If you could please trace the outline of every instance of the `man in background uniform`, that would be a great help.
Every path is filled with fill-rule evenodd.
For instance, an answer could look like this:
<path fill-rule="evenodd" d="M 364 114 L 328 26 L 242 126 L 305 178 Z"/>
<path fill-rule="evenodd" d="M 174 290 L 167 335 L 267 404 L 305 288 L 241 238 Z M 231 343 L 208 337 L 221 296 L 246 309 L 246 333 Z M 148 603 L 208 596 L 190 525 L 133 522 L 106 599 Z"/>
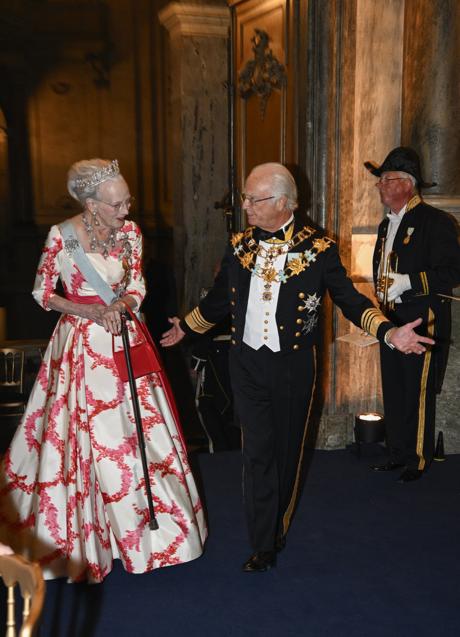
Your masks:
<path fill-rule="evenodd" d="M 455 221 L 444 212 L 426 204 L 420 196 L 420 188 L 433 186 L 422 179 L 419 156 L 412 148 L 399 147 L 392 150 L 380 167 L 366 161 L 365 167 L 380 179 L 376 183 L 383 204 L 390 210 L 379 226 L 373 261 L 374 281 L 389 267 L 396 271 L 390 275 L 392 283 L 388 290 L 387 299 L 391 309 L 382 309 L 395 325 L 402 325 L 419 317 L 424 319 L 419 332 L 434 339 L 437 345 L 418 356 L 408 355 L 385 345 L 380 345 L 382 383 L 387 443 L 390 453 L 388 462 L 372 467 L 377 471 L 389 471 L 404 467 L 398 481 L 405 483 L 419 479 L 429 466 L 434 454 L 436 392 L 440 392 L 447 360 L 450 338 L 452 288 L 460 283 L 460 252 Z"/>

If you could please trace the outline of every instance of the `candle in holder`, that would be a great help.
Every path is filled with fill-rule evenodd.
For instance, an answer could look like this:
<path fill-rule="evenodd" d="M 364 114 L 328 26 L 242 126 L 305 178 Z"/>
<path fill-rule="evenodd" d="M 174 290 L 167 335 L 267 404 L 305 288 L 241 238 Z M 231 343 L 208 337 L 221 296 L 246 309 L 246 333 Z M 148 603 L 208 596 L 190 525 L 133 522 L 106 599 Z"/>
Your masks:
<path fill-rule="evenodd" d="M 385 436 L 384 420 L 382 415 L 377 413 L 362 413 L 355 416 L 355 438 L 357 442 L 362 442 L 366 443 L 379 442 L 383 441 Z"/>

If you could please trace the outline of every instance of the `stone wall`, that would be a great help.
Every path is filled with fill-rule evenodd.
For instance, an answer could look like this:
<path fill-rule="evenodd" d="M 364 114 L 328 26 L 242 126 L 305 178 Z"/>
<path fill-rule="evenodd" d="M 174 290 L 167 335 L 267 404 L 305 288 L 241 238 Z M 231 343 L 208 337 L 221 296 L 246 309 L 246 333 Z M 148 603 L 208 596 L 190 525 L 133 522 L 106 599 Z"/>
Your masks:
<path fill-rule="evenodd" d="M 459 146 L 451 141 L 458 138 L 458 83 L 453 79 L 457 70 L 455 54 L 460 24 L 460 5 L 450 0 L 422 0 L 417 3 L 416 22 L 419 28 L 414 28 L 413 3 L 389 0 L 376 3 L 365 0 L 343 3 L 327 0 L 327 11 L 315 11 L 316 3 L 312 4 L 311 67 L 317 71 L 315 89 L 324 108 L 312 120 L 311 143 L 316 145 L 311 164 L 305 171 L 313 178 L 313 202 L 318 204 L 311 214 L 338 242 L 340 253 L 356 287 L 372 298 L 371 258 L 377 226 L 384 214 L 373 178 L 362 165 L 365 160 L 382 161 L 391 148 L 403 144 L 415 147 L 422 157 L 426 179 L 437 180 L 438 187 L 424 193 L 431 204 L 452 213 L 460 211 L 460 184 L 458 180 Z M 340 311 L 330 309 L 325 316 L 324 344 L 321 350 L 321 419 L 317 428 L 316 445 L 321 448 L 342 448 L 352 441 L 354 416 L 361 411 L 382 411 L 378 350 L 377 345 L 362 349 L 334 340 L 357 329 L 342 317 Z M 452 347 L 443 391 L 438 400 L 437 430 L 443 430 L 448 451 L 460 453 L 460 424 L 456 416 L 457 411 L 460 361 L 459 356 L 459 303 L 453 303 Z M 317 181 L 317 165 L 326 167 L 324 181 Z M 320 32 L 328 36 L 315 40 L 314 35 Z"/>
<path fill-rule="evenodd" d="M 443 432 L 445 448 L 446 453 L 460 453 L 460 406 L 459 402 L 460 394 L 460 302 L 452 302 L 452 340 L 447 368 L 442 390 L 437 399 L 436 429 Z M 460 288 L 456 289 L 455 294 L 460 297 Z"/>
<path fill-rule="evenodd" d="M 170 128 L 166 141 L 171 147 L 171 160 L 173 193 L 174 251 L 174 265 L 182 314 L 198 303 L 200 288 L 212 285 L 216 264 L 221 260 L 227 236 L 223 213 L 214 208 L 215 202 L 222 200 L 228 188 L 228 167 L 227 54 L 228 29 L 230 16 L 229 10 L 219 1 L 204 3 L 169 3 L 160 13 L 160 20 L 169 33 L 169 52 L 172 80 L 169 91 L 168 107 L 171 111 Z"/>

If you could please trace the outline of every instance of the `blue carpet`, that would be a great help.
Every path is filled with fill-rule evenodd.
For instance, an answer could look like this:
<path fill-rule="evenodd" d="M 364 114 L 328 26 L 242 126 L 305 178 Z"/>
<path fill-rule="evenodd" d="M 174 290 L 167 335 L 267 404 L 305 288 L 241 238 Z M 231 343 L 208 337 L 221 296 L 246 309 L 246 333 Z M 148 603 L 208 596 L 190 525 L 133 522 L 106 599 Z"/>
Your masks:
<path fill-rule="evenodd" d="M 428 474 L 417 482 L 404 485 L 396 483 L 398 473 L 378 474 L 369 470 L 369 465 L 377 458 L 363 457 L 360 461 L 348 451 L 314 452 L 303 496 L 284 551 L 280 554 L 277 567 L 265 574 L 243 574 L 239 568 L 249 554 L 241 503 L 240 452 L 198 455 L 198 459 L 209 517 L 210 535 L 203 557 L 185 565 L 158 570 L 144 575 L 127 575 L 117 560 L 112 572 L 101 585 L 70 585 L 61 580 L 48 583 L 46 605 L 40 637 L 82 636 L 87 637 L 117 636 L 258 637 L 341 636 L 366 637 L 458 636 L 460 632 L 460 456 L 449 456 L 446 462 L 433 464 Z"/>

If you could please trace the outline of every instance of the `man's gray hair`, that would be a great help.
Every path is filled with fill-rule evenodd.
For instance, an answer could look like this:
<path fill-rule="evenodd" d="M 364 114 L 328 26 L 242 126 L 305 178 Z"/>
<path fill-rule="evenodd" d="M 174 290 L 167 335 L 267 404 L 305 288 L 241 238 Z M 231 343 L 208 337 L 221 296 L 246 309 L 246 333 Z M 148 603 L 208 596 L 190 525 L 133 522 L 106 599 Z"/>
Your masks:
<path fill-rule="evenodd" d="M 295 211 L 298 206 L 298 196 L 296 183 L 290 171 L 284 166 L 278 163 L 270 163 L 265 165 L 273 170 L 271 177 L 272 181 L 272 190 L 273 194 L 277 199 L 284 195 L 287 199 L 286 207 L 293 212 Z"/>
<path fill-rule="evenodd" d="M 415 177 L 411 174 L 403 171 L 398 171 L 399 174 L 405 178 L 407 178 L 411 181 L 414 188 L 415 189 L 417 189 L 417 181 Z"/>

